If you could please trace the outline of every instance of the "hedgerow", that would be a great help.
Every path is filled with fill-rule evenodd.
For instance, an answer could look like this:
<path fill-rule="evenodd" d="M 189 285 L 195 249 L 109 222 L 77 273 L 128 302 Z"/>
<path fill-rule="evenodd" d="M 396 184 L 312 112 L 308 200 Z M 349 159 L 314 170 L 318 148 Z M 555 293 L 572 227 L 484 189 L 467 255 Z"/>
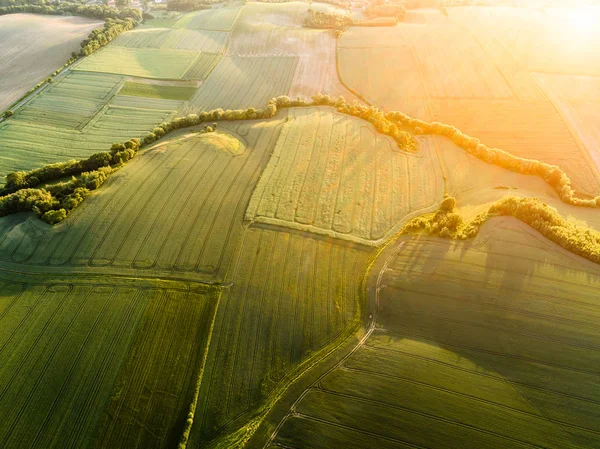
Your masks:
<path fill-rule="evenodd" d="M 46 4 L 19 4 L 0 7 L 0 15 L 23 13 L 27 13 L 49 15 L 74 15 L 103 20 L 112 19 L 121 19 L 119 20 L 131 19 L 138 22 L 142 19 L 142 14 L 140 10 L 136 8 L 127 8 L 117 9 L 117 8 L 99 4 L 89 5 L 64 2 L 66 3 Z"/>
<path fill-rule="evenodd" d="M 560 167 L 536 160 L 518 157 L 500 149 L 488 147 L 478 139 L 465 134 L 453 126 L 437 122 L 430 123 L 416 119 L 397 111 L 392 111 L 384 115 L 389 121 L 396 123 L 399 127 L 409 129 L 415 134 L 428 134 L 444 136 L 449 138 L 458 146 L 474 156 L 484 161 L 501 167 L 514 172 L 526 175 L 532 175 L 540 177 L 555 190 L 563 202 L 571 205 L 596 208 L 600 206 L 600 196 L 590 199 L 580 198 L 576 196 L 569 177 Z"/>
<path fill-rule="evenodd" d="M 308 28 L 331 29 L 341 32 L 345 31 L 353 24 L 353 20 L 350 14 L 333 13 L 317 11 L 310 9 L 308 15 L 303 24 L 303 26 Z"/>
<path fill-rule="evenodd" d="M 368 107 L 357 102 L 349 103 L 342 96 L 338 97 L 316 94 L 310 100 L 300 99 L 291 99 L 286 96 L 273 97 L 263 109 L 252 108 L 233 110 L 218 109 L 187 115 L 159 125 L 151 132 L 140 139 L 132 139 L 124 143 L 114 144 L 108 152 L 97 153 L 86 159 L 58 164 L 52 164 L 27 172 L 15 172 L 7 175 L 5 187 L 0 192 L 1 200 L 12 193 L 64 177 L 98 170 L 104 167 L 119 166 L 132 158 L 139 149 L 156 141 L 172 131 L 209 122 L 267 119 L 274 117 L 279 108 L 318 106 L 327 106 L 335 108 L 338 112 L 360 118 L 371 122 L 378 132 L 389 136 L 395 140 L 400 148 L 406 151 L 414 151 L 417 147 L 416 141 L 405 129 L 411 130 L 415 134 L 434 134 L 449 137 L 459 146 L 475 156 L 485 161 L 522 174 L 540 176 L 555 189 L 563 201 L 569 204 L 588 207 L 596 207 L 600 205 L 600 196 L 593 199 L 584 199 L 576 197 L 569 178 L 559 167 L 534 160 L 521 158 L 501 150 L 485 146 L 477 139 L 464 134 L 454 127 L 437 122 L 430 123 L 412 118 L 402 113 L 393 111 L 386 113 L 372 106 Z M 472 228 L 462 229 L 463 224 L 458 216 L 454 216 L 448 202 L 444 209 L 429 222 L 430 232 L 446 237 L 456 236 L 458 232 L 473 232 Z M 209 132 L 216 128 L 215 122 L 212 126 L 205 126 L 204 132 Z M 422 220 L 411 226 L 428 226 Z"/>
<path fill-rule="evenodd" d="M 518 219 L 568 251 L 581 256 L 595 263 L 600 263 L 600 232 L 579 226 L 566 220 L 557 209 L 547 205 L 537 198 L 523 198 L 512 196 L 506 196 L 490 206 L 488 210 L 478 215 L 468 223 L 464 223 L 462 218 L 455 210 L 455 199 L 451 197 L 445 198 L 439 210 L 435 213 L 416 218 L 407 223 L 402 232 L 409 234 L 421 234 L 463 240 L 475 237 L 484 223 L 493 217 L 508 216 Z"/>

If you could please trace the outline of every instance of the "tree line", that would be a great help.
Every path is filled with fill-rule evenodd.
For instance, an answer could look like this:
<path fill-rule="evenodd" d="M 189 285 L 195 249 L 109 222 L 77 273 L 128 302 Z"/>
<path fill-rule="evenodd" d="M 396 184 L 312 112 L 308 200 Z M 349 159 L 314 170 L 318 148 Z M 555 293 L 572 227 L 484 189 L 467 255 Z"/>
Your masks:
<path fill-rule="evenodd" d="M 0 7 L 0 15 L 23 13 L 27 13 L 49 15 L 73 15 L 102 20 L 113 19 L 123 20 L 128 19 L 138 22 L 142 20 L 142 14 L 140 10 L 135 8 L 124 8 L 120 9 L 100 4 L 88 5 L 84 4 L 55 2 L 57 3 L 37 4 L 17 4 Z"/>
<path fill-rule="evenodd" d="M 595 263 L 600 263 L 600 232 L 579 226 L 564 219 L 556 209 L 544 203 L 537 198 L 522 198 L 509 195 L 499 200 L 490 206 L 488 210 L 478 215 L 468 223 L 464 223 L 462 218 L 455 210 L 456 200 L 451 197 L 446 197 L 437 212 L 413 219 L 404 227 L 402 232 L 408 234 L 423 234 L 445 238 L 464 240 L 475 237 L 484 223 L 493 217 L 506 216 L 515 218 L 531 227 L 550 240 L 567 250 L 583 257 Z"/>
<path fill-rule="evenodd" d="M 392 111 L 385 114 L 385 118 L 401 127 L 407 129 L 416 135 L 425 134 L 438 135 L 448 137 L 458 146 L 470 154 L 484 161 L 517 173 L 541 177 L 546 183 L 554 189 L 563 202 L 571 205 L 596 208 L 600 206 L 600 196 L 589 199 L 577 197 L 568 176 L 560 167 L 536 160 L 519 157 L 500 149 L 488 147 L 478 139 L 463 133 L 455 127 L 437 122 L 430 123 L 416 119 L 397 111 Z"/>
<path fill-rule="evenodd" d="M 95 154 L 84 160 L 53 164 L 26 172 L 14 172 L 7 175 L 5 187 L 0 191 L 0 215 L 3 214 L 1 204 L 11 196 L 46 182 L 57 180 L 66 176 L 72 176 L 120 166 L 135 156 L 139 149 L 152 143 L 173 131 L 214 121 L 212 126 L 205 125 L 204 132 L 209 132 L 215 129 L 217 121 L 233 121 L 266 119 L 274 117 L 280 108 L 319 106 L 327 106 L 335 108 L 338 112 L 366 120 L 373 124 L 377 131 L 392 138 L 402 150 L 412 152 L 417 150 L 417 143 L 412 134 L 432 134 L 446 136 L 466 151 L 483 160 L 523 174 L 540 176 L 557 191 L 564 202 L 578 206 L 595 207 L 600 206 L 600 197 L 589 199 L 576 198 L 568 176 L 558 167 L 535 160 L 520 158 L 499 149 L 487 147 L 477 139 L 464 134 L 454 127 L 437 122 L 428 123 L 395 111 L 386 113 L 372 106 L 368 107 L 355 101 L 349 104 L 343 96 L 335 97 L 316 93 L 311 99 L 291 99 L 287 96 L 274 97 L 261 109 L 252 108 L 232 110 L 215 109 L 177 118 L 169 122 L 162 123 L 145 136 L 122 143 L 113 144 L 110 151 Z M 442 210 L 435 218 L 435 224 L 429 223 L 435 235 L 456 236 L 459 230 L 469 236 L 474 235 L 475 228 L 462 228 L 463 224 L 459 217 L 453 215 L 454 203 L 450 199 L 443 204 Z M 70 193 L 57 192 L 61 198 Z M 49 211 L 38 207 L 40 213 Z M 65 209 L 66 213 L 71 209 Z"/>
<path fill-rule="evenodd" d="M 399 129 L 396 125 L 387 120 L 383 114 L 375 108 L 366 108 L 355 103 L 348 105 L 343 97 L 331 97 L 327 95 L 317 94 L 309 100 L 299 98 L 291 99 L 287 96 L 275 97 L 268 101 L 264 108 L 257 109 L 253 108 L 230 110 L 216 109 L 176 118 L 169 122 L 162 123 L 140 139 L 135 138 L 123 143 L 114 143 L 109 151 L 97 153 L 85 159 L 51 164 L 25 172 L 21 171 L 8 173 L 5 185 L 0 191 L 0 216 L 31 210 L 43 220 L 52 224 L 59 222 L 86 197 L 89 192 L 97 188 L 118 168 L 134 157 L 140 149 L 176 130 L 213 121 L 212 125 L 205 125 L 201 132 L 211 132 L 215 130 L 219 121 L 260 120 L 274 117 L 280 108 L 318 106 L 328 106 L 336 108 L 340 112 L 367 120 L 374 124 L 378 131 L 388 135 L 395 139 L 399 146 L 408 151 L 413 151 L 417 144 L 408 133 Z M 36 186 L 63 178 L 72 176 L 71 182 L 61 182 L 35 189 Z"/>
<path fill-rule="evenodd" d="M 327 29 L 334 29 L 336 34 L 338 37 L 353 24 L 353 19 L 349 14 L 335 13 L 317 11 L 310 9 L 308 11 L 308 15 L 304 21 L 303 26 L 308 28 Z"/>

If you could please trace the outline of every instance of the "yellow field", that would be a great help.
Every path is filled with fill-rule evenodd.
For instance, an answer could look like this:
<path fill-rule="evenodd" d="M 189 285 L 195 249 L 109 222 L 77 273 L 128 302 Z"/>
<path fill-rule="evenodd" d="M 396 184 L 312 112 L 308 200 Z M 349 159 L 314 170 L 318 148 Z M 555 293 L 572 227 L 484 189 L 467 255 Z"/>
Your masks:
<path fill-rule="evenodd" d="M 78 17 L 62 17 L 42 16 L 26 14 L 15 14 L 0 17 L 0 112 L 8 107 L 39 82 L 45 79 L 54 71 L 62 66 L 70 56 L 71 52 L 80 49 L 79 43 L 94 29 L 102 26 L 102 22 Z"/>
<path fill-rule="evenodd" d="M 536 71 L 595 75 L 598 70 L 596 58 L 590 56 L 600 36 L 597 30 L 577 27 L 568 12 L 564 21 L 558 18 L 562 12 L 551 8 L 544 12 L 528 8 L 472 7 L 448 8 L 449 18 L 438 12 L 411 13 L 405 22 L 394 28 L 382 29 L 353 28 L 343 35 L 338 48 L 338 63 L 342 81 L 367 101 L 386 110 L 399 110 L 426 121 L 438 121 L 450 124 L 490 146 L 500 148 L 518 156 L 539 160 L 563 167 L 579 194 L 595 196 L 600 192 L 600 176 L 589 154 L 595 146 L 593 129 L 582 131 L 591 141 L 577 135 L 577 129 L 583 129 L 586 125 L 565 123 L 565 116 L 574 116 L 568 111 L 561 113 L 548 97 L 547 89 L 540 85 Z M 572 120 L 594 122 L 592 112 L 582 112 L 586 118 Z M 554 32 L 564 28 L 564 37 Z M 356 67 L 370 67 L 361 71 Z"/>
<path fill-rule="evenodd" d="M 420 152 L 416 155 L 403 153 L 391 139 L 379 135 L 372 126 L 361 120 L 339 114 L 325 108 L 291 109 L 289 114 L 292 119 L 285 124 L 272 156 L 250 201 L 246 215 L 247 220 L 290 227 L 371 245 L 379 244 L 399 229 L 408 218 L 437 207 L 444 192 L 433 150 L 424 139 Z"/>

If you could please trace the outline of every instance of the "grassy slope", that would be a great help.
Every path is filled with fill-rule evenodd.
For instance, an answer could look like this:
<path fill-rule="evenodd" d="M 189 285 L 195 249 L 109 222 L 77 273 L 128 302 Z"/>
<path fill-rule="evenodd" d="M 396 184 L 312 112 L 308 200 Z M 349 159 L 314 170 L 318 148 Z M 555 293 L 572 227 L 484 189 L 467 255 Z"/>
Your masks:
<path fill-rule="evenodd" d="M 405 238 L 400 241 L 397 254 L 390 254 L 380 284 L 377 327 L 364 346 L 312 388 L 296 408 L 296 413 L 282 427 L 276 441 L 284 446 L 308 447 L 312 441 L 320 441 L 321 447 L 365 447 L 369 441 L 377 441 L 381 447 L 532 447 L 596 447 L 600 435 L 597 418 L 600 413 L 598 393 L 593 386 L 598 373 L 596 316 L 599 312 L 595 292 L 600 279 L 597 267 L 556 247 L 522 224 L 510 219 L 497 219 L 487 224 L 475 242 L 456 243 L 430 238 Z"/>
<path fill-rule="evenodd" d="M 288 113 L 292 119 L 286 123 L 270 161 L 252 197 L 246 216 L 250 220 L 318 233 L 370 245 L 378 245 L 398 231 L 407 218 L 436 208 L 443 195 L 443 186 L 441 182 L 434 149 L 424 143 L 419 154 L 411 155 L 404 153 L 390 140 L 380 135 L 364 121 L 339 114 L 327 108 L 290 109 Z"/>
<path fill-rule="evenodd" d="M 244 209 L 261 172 L 266 164 L 281 127 L 281 119 L 276 119 L 263 123 L 235 123 L 228 125 L 231 136 L 244 140 L 247 150 L 239 156 L 234 155 L 240 148 L 225 148 L 223 139 L 192 135 L 179 141 L 162 143 L 135 159 L 114 175 L 98 193 L 90 197 L 65 224 L 39 230 L 31 227 L 27 221 L 15 222 L 8 220 L 1 221 L 6 238 L 0 243 L 0 260 L 10 263 L 26 263 L 36 270 L 53 271 L 59 266 L 66 266 L 82 272 L 89 270 L 118 274 L 187 277 L 210 282 L 224 279 L 242 238 Z"/>
<path fill-rule="evenodd" d="M 17 100 L 30 89 L 64 64 L 72 52 L 80 48 L 79 43 L 94 29 L 102 26 L 102 22 L 78 17 L 62 17 L 42 16 L 26 14 L 7 15 L 0 18 L 0 90 L 0 112 Z"/>
<path fill-rule="evenodd" d="M 268 229 L 250 228 L 245 237 L 237 265 L 231 276 L 235 283 L 224 295 L 216 322 L 214 336 L 200 393 L 200 401 L 192 431 L 190 448 L 202 448 L 216 436 L 222 436 L 245 424 L 253 416 L 252 411 L 261 405 L 270 394 L 283 386 L 300 363 L 338 337 L 346 329 L 355 327 L 360 311 L 356 308 L 361 302 L 360 281 L 372 252 L 360 247 L 315 237 L 307 238 L 303 235 Z"/>

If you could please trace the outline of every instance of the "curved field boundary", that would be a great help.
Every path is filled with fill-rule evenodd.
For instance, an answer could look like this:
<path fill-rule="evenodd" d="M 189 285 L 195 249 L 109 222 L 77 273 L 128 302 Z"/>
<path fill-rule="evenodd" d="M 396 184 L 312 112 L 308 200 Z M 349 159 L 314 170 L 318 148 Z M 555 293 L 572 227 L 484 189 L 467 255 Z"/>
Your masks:
<path fill-rule="evenodd" d="M 235 156 L 226 148 L 218 148 L 219 141 L 208 139 L 204 145 L 202 137 L 191 136 L 166 144 L 162 143 L 131 162 L 132 166 L 115 175 L 100 194 L 89 198 L 71 220 L 53 228 L 32 228 L 28 221 L 15 222 L 8 218 L 0 221 L 7 226 L 0 242 L 3 260 L 9 264 L 20 263 L 28 265 L 32 270 L 43 272 L 58 272 L 67 267 L 74 272 L 99 271 L 137 276 L 155 274 L 160 276 L 189 277 L 212 282 L 224 279 L 230 263 L 235 259 L 244 229 L 243 216 L 247 202 L 262 170 L 266 164 L 279 133 L 281 120 L 262 123 L 240 123 L 227 126 L 234 138 L 241 132 L 247 151 Z"/>
<path fill-rule="evenodd" d="M 504 263 L 489 264 L 490 255 L 478 245 L 489 246 L 503 230 L 496 227 L 486 228 L 490 238 L 478 237 L 477 253 L 472 253 L 469 249 L 453 248 L 439 239 L 413 240 L 406 238 L 391 247 L 396 253 L 385 259 L 388 263 L 378 273 L 377 291 L 388 292 L 379 302 L 381 325 L 392 330 L 374 332 L 369 339 L 375 341 L 374 345 L 368 344 L 360 351 L 352 351 L 345 361 L 337 365 L 337 378 L 335 369 L 329 371 L 317 381 L 289 410 L 287 420 L 281 421 L 271 438 L 263 441 L 265 447 L 290 446 L 302 445 L 304 440 L 303 432 L 316 439 L 324 430 L 311 424 L 299 426 L 297 420 L 308 419 L 338 425 L 349 430 L 364 431 L 368 427 L 372 437 L 386 437 L 373 429 L 381 428 L 378 423 L 363 423 L 365 408 L 391 407 L 395 410 L 407 410 L 412 418 L 404 424 L 409 426 L 423 419 L 415 416 L 429 417 L 453 425 L 459 425 L 510 440 L 519 447 L 537 447 L 540 443 L 546 447 L 594 447 L 600 437 L 600 431 L 587 416 L 595 415 L 600 408 L 597 401 L 581 400 L 571 395 L 564 396 L 565 387 L 572 391 L 577 388 L 593 388 L 592 374 L 586 369 L 570 370 L 573 374 L 554 370 L 555 364 L 539 360 L 536 368 L 525 361 L 513 361 L 509 365 L 502 357 L 492 365 L 492 361 L 502 353 L 497 351 L 474 351 L 462 345 L 450 344 L 458 334 L 450 333 L 444 334 L 445 326 L 433 323 L 418 333 L 424 335 L 425 339 L 417 338 L 417 334 L 402 332 L 403 327 L 396 329 L 398 318 L 419 322 L 430 322 L 429 314 L 407 316 L 402 305 L 406 300 L 413 301 L 412 296 L 389 294 L 387 280 L 392 272 L 395 280 L 417 288 L 431 288 L 431 283 L 424 280 L 431 275 L 431 270 L 415 274 L 410 267 L 414 264 L 424 264 L 414 248 L 428 253 L 429 262 L 438 264 L 451 255 L 458 268 L 474 257 L 487 258 L 489 263 L 479 268 L 485 271 L 502 270 L 506 267 L 515 266 L 515 258 L 507 258 Z M 498 336 L 498 332 L 493 332 L 494 337 L 477 336 L 470 346 L 494 345 L 511 346 L 518 350 L 528 351 L 516 343 L 515 339 L 520 339 L 530 345 L 535 343 L 528 335 L 511 333 Z M 328 407 L 328 399 L 318 399 L 313 407 L 308 392 L 329 391 L 331 382 L 334 386 L 333 392 L 339 399 L 336 406 Z M 422 393 L 414 392 L 419 401 L 403 405 L 413 393 L 401 395 L 396 400 L 391 392 L 398 390 L 391 383 L 403 382 L 409 390 L 425 388 Z M 525 235 L 509 238 L 511 245 L 500 245 L 506 256 L 522 247 L 519 243 L 532 232 L 522 225 L 518 225 Z M 544 259 L 546 254 L 552 254 L 551 266 L 565 256 L 573 258 L 569 253 L 558 255 L 549 252 L 552 244 L 541 238 L 541 247 L 537 249 L 536 257 Z M 497 420 L 486 420 L 491 412 L 515 417 L 513 430 L 507 422 L 499 426 Z M 494 292 L 497 301 L 500 296 L 506 302 L 522 303 L 511 294 L 499 294 L 496 286 L 482 283 L 483 288 Z M 419 442 L 415 438 L 416 432 L 407 443 L 429 447 L 436 435 L 425 432 Z M 563 375 L 563 385 L 559 389 L 560 377 L 554 380 L 550 389 L 540 383 L 542 379 L 547 379 L 551 370 L 555 377 Z M 538 321 L 537 326 L 548 324 L 556 332 L 569 332 L 565 325 L 552 325 L 552 321 Z M 426 364 L 430 361 L 442 364 L 439 369 L 457 371 L 439 375 Z M 455 290 L 464 290 L 464 283 L 457 285 L 453 275 L 443 282 Z M 372 382 L 365 377 L 358 385 L 339 382 L 343 379 L 350 380 L 359 375 L 369 375 Z M 582 261 L 580 266 L 572 265 L 572 270 L 590 270 L 597 276 L 599 271 Z M 545 358 L 564 357 L 570 351 L 545 351 Z M 578 363 L 593 366 L 595 362 L 586 355 L 578 358 Z M 427 244 L 446 246 L 447 250 L 427 251 Z M 398 350 L 411 358 L 395 361 L 394 354 Z M 322 435 L 323 447 L 339 447 L 328 442 L 329 435 Z M 535 324 L 540 318 L 525 314 L 526 319 L 531 319 L 531 325 Z M 491 308 L 501 317 L 512 318 L 499 309 Z M 580 286 L 588 283 L 580 276 L 574 275 Z M 420 363 L 421 368 L 409 369 L 407 363 Z M 556 345 L 556 339 L 546 340 L 543 346 Z M 535 426 L 535 432 L 529 427 L 529 421 L 540 421 Z M 389 352 L 382 361 L 379 350 Z M 407 374 L 391 375 L 390 369 Z M 326 409 L 332 418 L 321 417 Z M 350 434 L 339 434 L 339 438 L 351 438 Z M 578 314 L 586 313 L 587 308 L 579 308 Z M 504 391 L 505 396 L 488 396 Z M 535 271 L 552 269 L 544 265 Z M 380 268 L 384 258 L 379 258 L 377 263 Z M 363 406 L 353 405 L 353 401 L 360 401 Z M 565 416 L 565 406 L 572 415 Z M 401 273 L 401 267 L 405 267 L 409 272 Z M 403 261 L 396 263 L 396 258 L 401 256 Z M 422 276 L 423 284 L 415 283 Z M 548 371 L 545 377 L 539 369 Z M 482 320 L 493 319 L 482 315 Z M 474 378 L 461 380 L 466 375 Z M 578 376 L 579 380 L 569 378 L 574 375 Z M 506 220 L 496 223 L 514 223 Z M 467 273 L 472 269 L 466 264 Z M 446 300 L 442 298 L 440 304 L 445 304 Z M 456 439 L 460 433 L 452 433 Z M 341 440 L 336 440 L 338 445 L 343 444 Z M 413 300 L 420 304 L 419 297 Z M 461 314 L 459 309 L 452 314 Z M 370 394 L 382 399 L 373 399 Z M 353 413 L 355 418 L 346 418 Z M 577 323 L 579 333 L 583 331 Z M 283 429 L 285 422 L 291 423 Z M 499 337 L 504 343 L 496 342 Z M 444 342 L 439 339 L 446 335 Z M 587 327 L 590 332 L 595 327 Z M 473 403 L 472 408 L 465 403 Z M 526 308 L 529 302 L 523 301 Z M 595 287 L 587 285 L 588 290 Z M 481 409 L 478 413 L 471 410 Z M 453 352 L 460 352 L 458 357 Z M 429 407 L 433 412 L 426 412 Z M 390 308 L 395 312 L 391 315 Z M 517 264 L 523 270 L 524 266 Z"/>
<path fill-rule="evenodd" d="M 192 447 L 209 441 L 252 416 L 270 395 L 284 388 L 312 353 L 316 353 L 354 327 L 359 313 L 360 288 L 356 281 L 366 266 L 370 251 L 342 243 L 336 243 L 314 237 L 306 238 L 303 234 L 251 228 L 246 233 L 233 278 L 235 282 L 223 299 L 215 327 L 215 340 L 206 365 L 205 376 L 200 392 L 199 408 L 190 437 Z M 225 352 L 231 355 L 227 359 L 220 356 Z"/>
<path fill-rule="evenodd" d="M 361 121 L 324 108 L 302 108 L 288 111 L 292 120 L 287 121 L 269 162 L 252 196 L 245 216 L 247 221 L 286 227 L 342 239 L 370 246 L 378 246 L 397 233 L 408 220 L 423 213 L 433 211 L 442 199 L 443 191 L 442 176 L 429 141 L 422 140 L 420 153 L 410 154 L 397 150 L 397 144 L 390 138 L 379 135 L 375 129 Z"/>

